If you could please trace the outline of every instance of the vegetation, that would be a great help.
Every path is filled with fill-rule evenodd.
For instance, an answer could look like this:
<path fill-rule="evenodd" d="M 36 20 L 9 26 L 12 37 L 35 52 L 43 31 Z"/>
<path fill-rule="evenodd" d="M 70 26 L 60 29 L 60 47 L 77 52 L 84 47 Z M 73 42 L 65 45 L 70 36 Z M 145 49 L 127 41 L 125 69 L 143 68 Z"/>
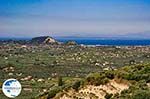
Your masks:
<path fill-rule="evenodd" d="M 75 91 L 79 91 L 77 90 L 79 89 L 81 85 L 81 81 L 75 81 L 77 82 L 73 83 L 72 87 Z"/>
<path fill-rule="evenodd" d="M 101 73 L 91 73 L 93 74 L 89 74 L 86 79 L 86 80 L 88 83 L 89 84 L 97 86 L 99 85 L 108 83 L 109 80 L 108 79 L 105 74 Z"/>
<path fill-rule="evenodd" d="M 143 80 L 147 82 L 150 82 L 150 64 L 143 64 L 145 65 L 141 64 L 143 65 L 140 64 L 139 65 L 131 66 L 127 66 L 122 68 L 117 71 L 116 72 L 117 77 L 120 78 L 121 76 L 122 79 L 133 80 L 138 81 Z"/>
<path fill-rule="evenodd" d="M 53 98 L 56 94 L 62 90 L 60 87 L 57 87 L 49 91 L 47 99 L 48 98 L 49 99 Z"/>
<path fill-rule="evenodd" d="M 108 94 L 108 92 L 105 96 L 105 99 L 112 99 L 110 98 L 114 95 L 112 94 Z"/>
<path fill-rule="evenodd" d="M 150 65 L 149 61 L 150 61 L 149 55 L 150 47 L 129 47 L 107 46 L 94 47 L 72 44 L 53 45 L 41 44 L 36 45 L 21 43 L 12 43 L 8 42 L 10 43 L 1 44 L 0 49 L 0 87 L 4 81 L 9 78 L 14 78 L 18 79 L 21 83 L 23 87 L 22 94 L 15 99 L 23 99 L 40 98 L 44 99 L 49 98 L 56 97 L 58 93 L 62 94 L 72 89 L 78 92 L 83 87 L 87 85 L 99 86 L 100 85 L 106 85 L 111 80 L 117 79 L 124 80 L 128 81 L 130 83 L 130 87 L 126 90 L 122 91 L 121 93 L 115 94 L 106 94 L 105 97 L 107 99 L 149 99 L 150 92 L 150 88 L 148 85 L 150 82 Z M 0 98 L 5 99 L 7 98 L 2 94 L 0 94 Z M 95 97 L 95 94 L 91 93 L 90 96 Z M 0 93 L 2 93 L 1 89 Z"/>
<path fill-rule="evenodd" d="M 58 86 L 62 86 L 63 84 L 62 77 L 58 77 Z"/>
<path fill-rule="evenodd" d="M 107 84 L 110 80 L 115 79 L 120 79 L 128 81 L 129 84 L 130 82 L 130 87 L 128 89 L 124 90 L 119 94 L 119 93 L 114 94 L 110 94 L 106 92 L 105 99 L 150 99 L 150 86 L 147 85 L 150 81 L 146 79 L 147 75 L 149 75 L 149 71 L 146 71 L 150 69 L 150 64 L 140 64 L 138 65 L 127 66 L 117 69 L 119 70 L 111 71 L 106 71 L 98 73 L 92 73 L 87 76 L 86 79 L 82 80 L 78 80 L 74 82 L 72 82 L 72 85 L 68 90 L 72 88 L 76 91 L 79 91 L 79 88 L 83 89 L 82 88 L 82 87 L 88 84 L 96 86 Z M 95 95 L 93 93 L 89 93 L 94 97 Z M 140 73 L 141 77 L 136 78 Z M 133 73 L 134 70 L 134 75 Z M 143 76 L 144 75 L 146 76 Z"/>

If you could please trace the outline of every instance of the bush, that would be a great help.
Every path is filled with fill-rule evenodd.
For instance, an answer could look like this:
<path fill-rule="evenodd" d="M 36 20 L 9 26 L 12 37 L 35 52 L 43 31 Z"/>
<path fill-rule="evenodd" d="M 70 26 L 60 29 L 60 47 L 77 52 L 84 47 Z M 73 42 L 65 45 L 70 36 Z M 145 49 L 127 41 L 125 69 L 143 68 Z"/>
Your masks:
<path fill-rule="evenodd" d="M 106 76 L 105 74 L 96 73 L 92 73 L 88 75 L 86 79 L 86 80 L 89 84 L 97 86 L 103 84 L 105 84 L 109 82 L 109 80 Z"/>
<path fill-rule="evenodd" d="M 142 90 L 141 90 L 137 91 L 137 92 L 133 94 L 132 99 L 150 99 L 150 91 Z"/>
<path fill-rule="evenodd" d="M 114 95 L 112 94 L 106 93 L 105 98 L 105 99 L 109 99 Z"/>
<path fill-rule="evenodd" d="M 120 96 L 115 96 L 112 98 L 117 99 L 150 99 L 150 90 L 147 85 L 145 81 L 141 81 L 137 82 L 130 86 L 129 89 L 125 90 L 121 92 Z"/>
<path fill-rule="evenodd" d="M 77 92 L 78 90 L 81 85 L 81 81 L 76 81 L 72 86 L 72 88 L 76 90 Z"/>
<path fill-rule="evenodd" d="M 60 87 L 57 87 L 49 91 L 48 96 L 48 98 L 46 99 L 50 99 L 53 98 L 56 94 L 62 90 Z"/>
<path fill-rule="evenodd" d="M 112 79 L 116 78 L 115 77 L 114 72 L 113 71 L 109 71 L 108 73 L 108 70 L 105 74 L 107 78 Z"/>
<path fill-rule="evenodd" d="M 150 80 L 150 65 L 145 65 L 147 64 L 143 65 L 145 64 L 141 65 L 137 65 L 131 66 L 126 66 L 122 68 L 115 72 L 118 78 L 121 78 L 129 80 L 137 80 L 135 81 L 146 80 L 148 83 Z"/>

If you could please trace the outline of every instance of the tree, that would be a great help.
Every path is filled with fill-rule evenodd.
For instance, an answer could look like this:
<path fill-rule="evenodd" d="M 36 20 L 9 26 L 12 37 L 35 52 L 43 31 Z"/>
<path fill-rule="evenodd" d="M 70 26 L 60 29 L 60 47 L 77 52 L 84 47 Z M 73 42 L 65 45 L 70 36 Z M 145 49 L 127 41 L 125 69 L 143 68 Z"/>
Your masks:
<path fill-rule="evenodd" d="M 72 88 L 76 90 L 77 92 L 81 84 L 81 81 L 76 81 L 72 86 Z"/>
<path fill-rule="evenodd" d="M 63 81 L 61 76 L 59 76 L 58 79 L 58 86 L 62 86 L 63 85 Z"/>

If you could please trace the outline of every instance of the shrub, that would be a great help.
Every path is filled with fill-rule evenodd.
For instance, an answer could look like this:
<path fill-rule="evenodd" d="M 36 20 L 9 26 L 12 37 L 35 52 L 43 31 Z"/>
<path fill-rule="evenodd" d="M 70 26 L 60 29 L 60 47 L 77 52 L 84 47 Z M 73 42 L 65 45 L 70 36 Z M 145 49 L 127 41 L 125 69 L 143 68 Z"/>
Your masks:
<path fill-rule="evenodd" d="M 60 77 L 62 76 L 58 77 L 58 86 L 62 86 L 63 84 L 62 77 Z"/>
<path fill-rule="evenodd" d="M 137 92 L 133 94 L 132 99 L 150 99 L 150 91 L 142 90 L 141 90 L 137 91 Z"/>
<path fill-rule="evenodd" d="M 109 99 L 114 95 L 112 94 L 106 93 L 105 98 L 105 99 Z"/>
<path fill-rule="evenodd" d="M 76 90 L 77 92 L 81 84 L 81 81 L 76 81 L 72 86 L 72 88 Z"/>
<path fill-rule="evenodd" d="M 105 73 L 106 77 L 110 79 L 114 79 L 115 76 L 113 71 L 110 71 Z"/>
<path fill-rule="evenodd" d="M 88 75 L 86 79 L 86 80 L 89 84 L 99 86 L 97 85 L 105 84 L 109 82 L 109 80 L 106 76 L 105 74 L 96 73 L 92 73 Z"/>
<path fill-rule="evenodd" d="M 55 97 L 56 94 L 62 90 L 60 87 L 57 87 L 49 91 L 47 99 L 51 99 L 51 98 Z"/>

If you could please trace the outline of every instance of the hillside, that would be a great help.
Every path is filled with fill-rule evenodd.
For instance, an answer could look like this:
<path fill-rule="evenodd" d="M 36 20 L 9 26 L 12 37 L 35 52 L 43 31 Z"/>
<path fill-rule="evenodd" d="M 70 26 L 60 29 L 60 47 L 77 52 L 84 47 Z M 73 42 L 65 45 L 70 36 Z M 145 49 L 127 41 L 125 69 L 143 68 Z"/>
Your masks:
<path fill-rule="evenodd" d="M 118 93 L 120 94 L 120 92 L 124 90 L 129 88 L 129 85 L 122 82 L 119 82 L 119 83 L 114 80 L 110 80 L 109 83 L 108 83 L 104 85 L 95 86 L 93 85 L 87 85 L 80 89 L 79 90 L 78 92 L 71 92 L 73 91 L 65 92 L 65 94 L 59 99 L 74 99 L 76 96 L 76 98 L 89 99 L 94 98 L 101 99 L 105 99 L 106 94 L 110 94 L 114 95 Z"/>
<path fill-rule="evenodd" d="M 38 37 L 32 38 L 31 43 L 45 44 L 48 44 L 57 43 L 59 42 L 54 39 L 54 38 L 47 36 L 40 36 L 42 37 Z"/>
<path fill-rule="evenodd" d="M 107 71 L 100 73 L 95 73 L 89 74 L 86 78 L 79 81 L 79 80 L 71 84 L 72 85 L 68 88 L 67 86 L 67 90 L 64 86 L 62 87 L 58 87 L 60 91 L 56 91 L 57 88 L 55 88 L 55 92 L 54 90 L 50 90 L 47 94 L 43 95 L 41 95 L 40 99 L 52 99 L 50 98 L 57 99 L 150 99 L 150 64 L 140 64 L 138 65 L 126 66 L 114 71 Z M 53 91 L 54 93 L 52 94 Z"/>

